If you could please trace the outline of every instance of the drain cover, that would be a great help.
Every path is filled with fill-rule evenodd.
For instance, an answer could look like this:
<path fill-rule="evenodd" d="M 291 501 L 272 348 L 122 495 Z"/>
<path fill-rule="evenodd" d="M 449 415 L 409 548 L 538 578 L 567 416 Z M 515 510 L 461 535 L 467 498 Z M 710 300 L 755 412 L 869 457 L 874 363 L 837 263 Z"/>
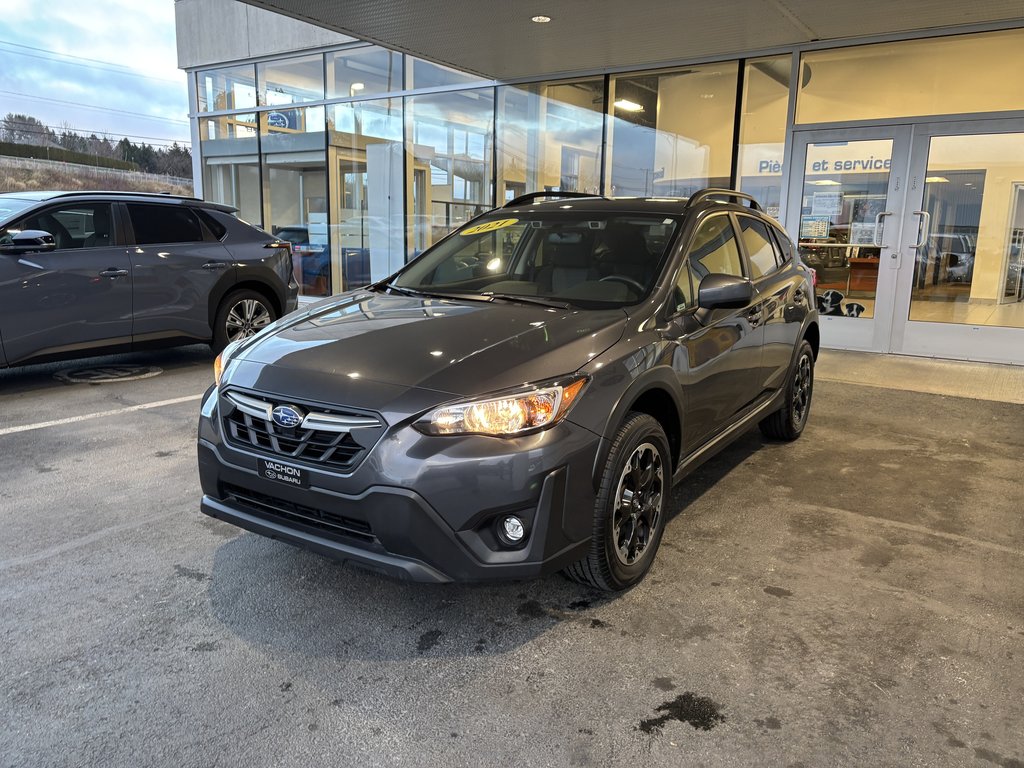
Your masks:
<path fill-rule="evenodd" d="M 163 369 L 153 366 L 112 365 L 92 368 L 86 368 L 60 372 L 54 375 L 56 379 L 67 383 L 86 383 L 93 384 L 128 381 L 153 377 L 162 373 Z"/>

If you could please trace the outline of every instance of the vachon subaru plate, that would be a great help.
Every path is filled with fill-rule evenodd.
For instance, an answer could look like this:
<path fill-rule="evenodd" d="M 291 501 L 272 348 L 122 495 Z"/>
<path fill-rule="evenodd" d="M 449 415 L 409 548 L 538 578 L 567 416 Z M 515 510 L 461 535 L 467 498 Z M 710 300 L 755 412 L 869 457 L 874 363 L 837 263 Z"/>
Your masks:
<path fill-rule="evenodd" d="M 651 565 L 665 529 L 670 489 L 692 468 L 757 423 L 768 437 L 791 441 L 802 433 L 809 415 L 819 334 L 812 278 L 783 229 L 743 193 L 708 189 L 685 199 L 611 199 L 567 193 L 528 194 L 457 229 L 386 280 L 332 298 L 280 319 L 252 337 L 228 345 L 215 362 L 215 382 L 202 401 L 198 445 L 203 512 L 254 532 L 398 577 L 434 582 L 529 578 L 561 570 L 578 580 L 610 591 L 639 582 Z"/>

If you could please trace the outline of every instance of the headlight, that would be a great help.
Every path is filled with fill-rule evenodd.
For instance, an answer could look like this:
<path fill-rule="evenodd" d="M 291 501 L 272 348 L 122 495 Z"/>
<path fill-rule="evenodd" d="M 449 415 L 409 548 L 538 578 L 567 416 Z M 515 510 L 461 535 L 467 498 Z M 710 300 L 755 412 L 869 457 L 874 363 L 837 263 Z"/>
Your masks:
<path fill-rule="evenodd" d="M 223 373 L 231 357 L 241 344 L 241 341 L 235 341 L 228 344 L 221 353 L 216 356 L 214 363 L 214 375 L 215 383 L 219 388 Z"/>
<path fill-rule="evenodd" d="M 552 426 L 563 418 L 586 384 L 586 378 L 579 378 L 563 384 L 543 384 L 505 395 L 443 406 L 428 414 L 415 425 L 427 434 L 442 435 L 476 434 L 506 437 L 516 436 Z"/>

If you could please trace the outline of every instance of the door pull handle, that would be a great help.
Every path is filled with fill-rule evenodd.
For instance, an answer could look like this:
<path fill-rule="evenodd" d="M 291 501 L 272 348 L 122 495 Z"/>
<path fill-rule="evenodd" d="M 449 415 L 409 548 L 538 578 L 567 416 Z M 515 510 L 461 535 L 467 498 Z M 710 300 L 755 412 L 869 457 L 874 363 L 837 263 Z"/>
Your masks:
<path fill-rule="evenodd" d="M 206 270 L 217 270 L 226 268 L 227 266 L 226 262 L 207 262 L 202 265 L 202 268 Z"/>
<path fill-rule="evenodd" d="M 100 276 L 114 278 L 119 277 L 128 276 L 129 272 L 128 270 L 124 269 L 109 268 L 98 273 Z"/>

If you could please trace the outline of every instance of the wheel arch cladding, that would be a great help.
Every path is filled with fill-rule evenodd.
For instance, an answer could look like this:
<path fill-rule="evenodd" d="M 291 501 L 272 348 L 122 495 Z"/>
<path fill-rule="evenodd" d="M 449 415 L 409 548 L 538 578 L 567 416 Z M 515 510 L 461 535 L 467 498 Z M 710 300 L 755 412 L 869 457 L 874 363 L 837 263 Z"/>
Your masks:
<path fill-rule="evenodd" d="M 819 328 L 816 322 L 811 322 L 807 327 L 804 333 L 803 337 L 811 346 L 815 360 L 817 359 L 820 346 L 820 333 Z"/>
<path fill-rule="evenodd" d="M 596 455 L 592 478 L 596 491 L 616 431 L 631 412 L 640 412 L 651 416 L 661 424 L 669 443 L 673 473 L 680 459 L 682 450 L 682 404 L 678 399 L 681 395 L 673 394 L 673 382 L 666 381 L 663 377 L 675 378 L 675 373 L 669 370 L 636 382 L 620 399 L 606 425 L 600 449 Z"/>

